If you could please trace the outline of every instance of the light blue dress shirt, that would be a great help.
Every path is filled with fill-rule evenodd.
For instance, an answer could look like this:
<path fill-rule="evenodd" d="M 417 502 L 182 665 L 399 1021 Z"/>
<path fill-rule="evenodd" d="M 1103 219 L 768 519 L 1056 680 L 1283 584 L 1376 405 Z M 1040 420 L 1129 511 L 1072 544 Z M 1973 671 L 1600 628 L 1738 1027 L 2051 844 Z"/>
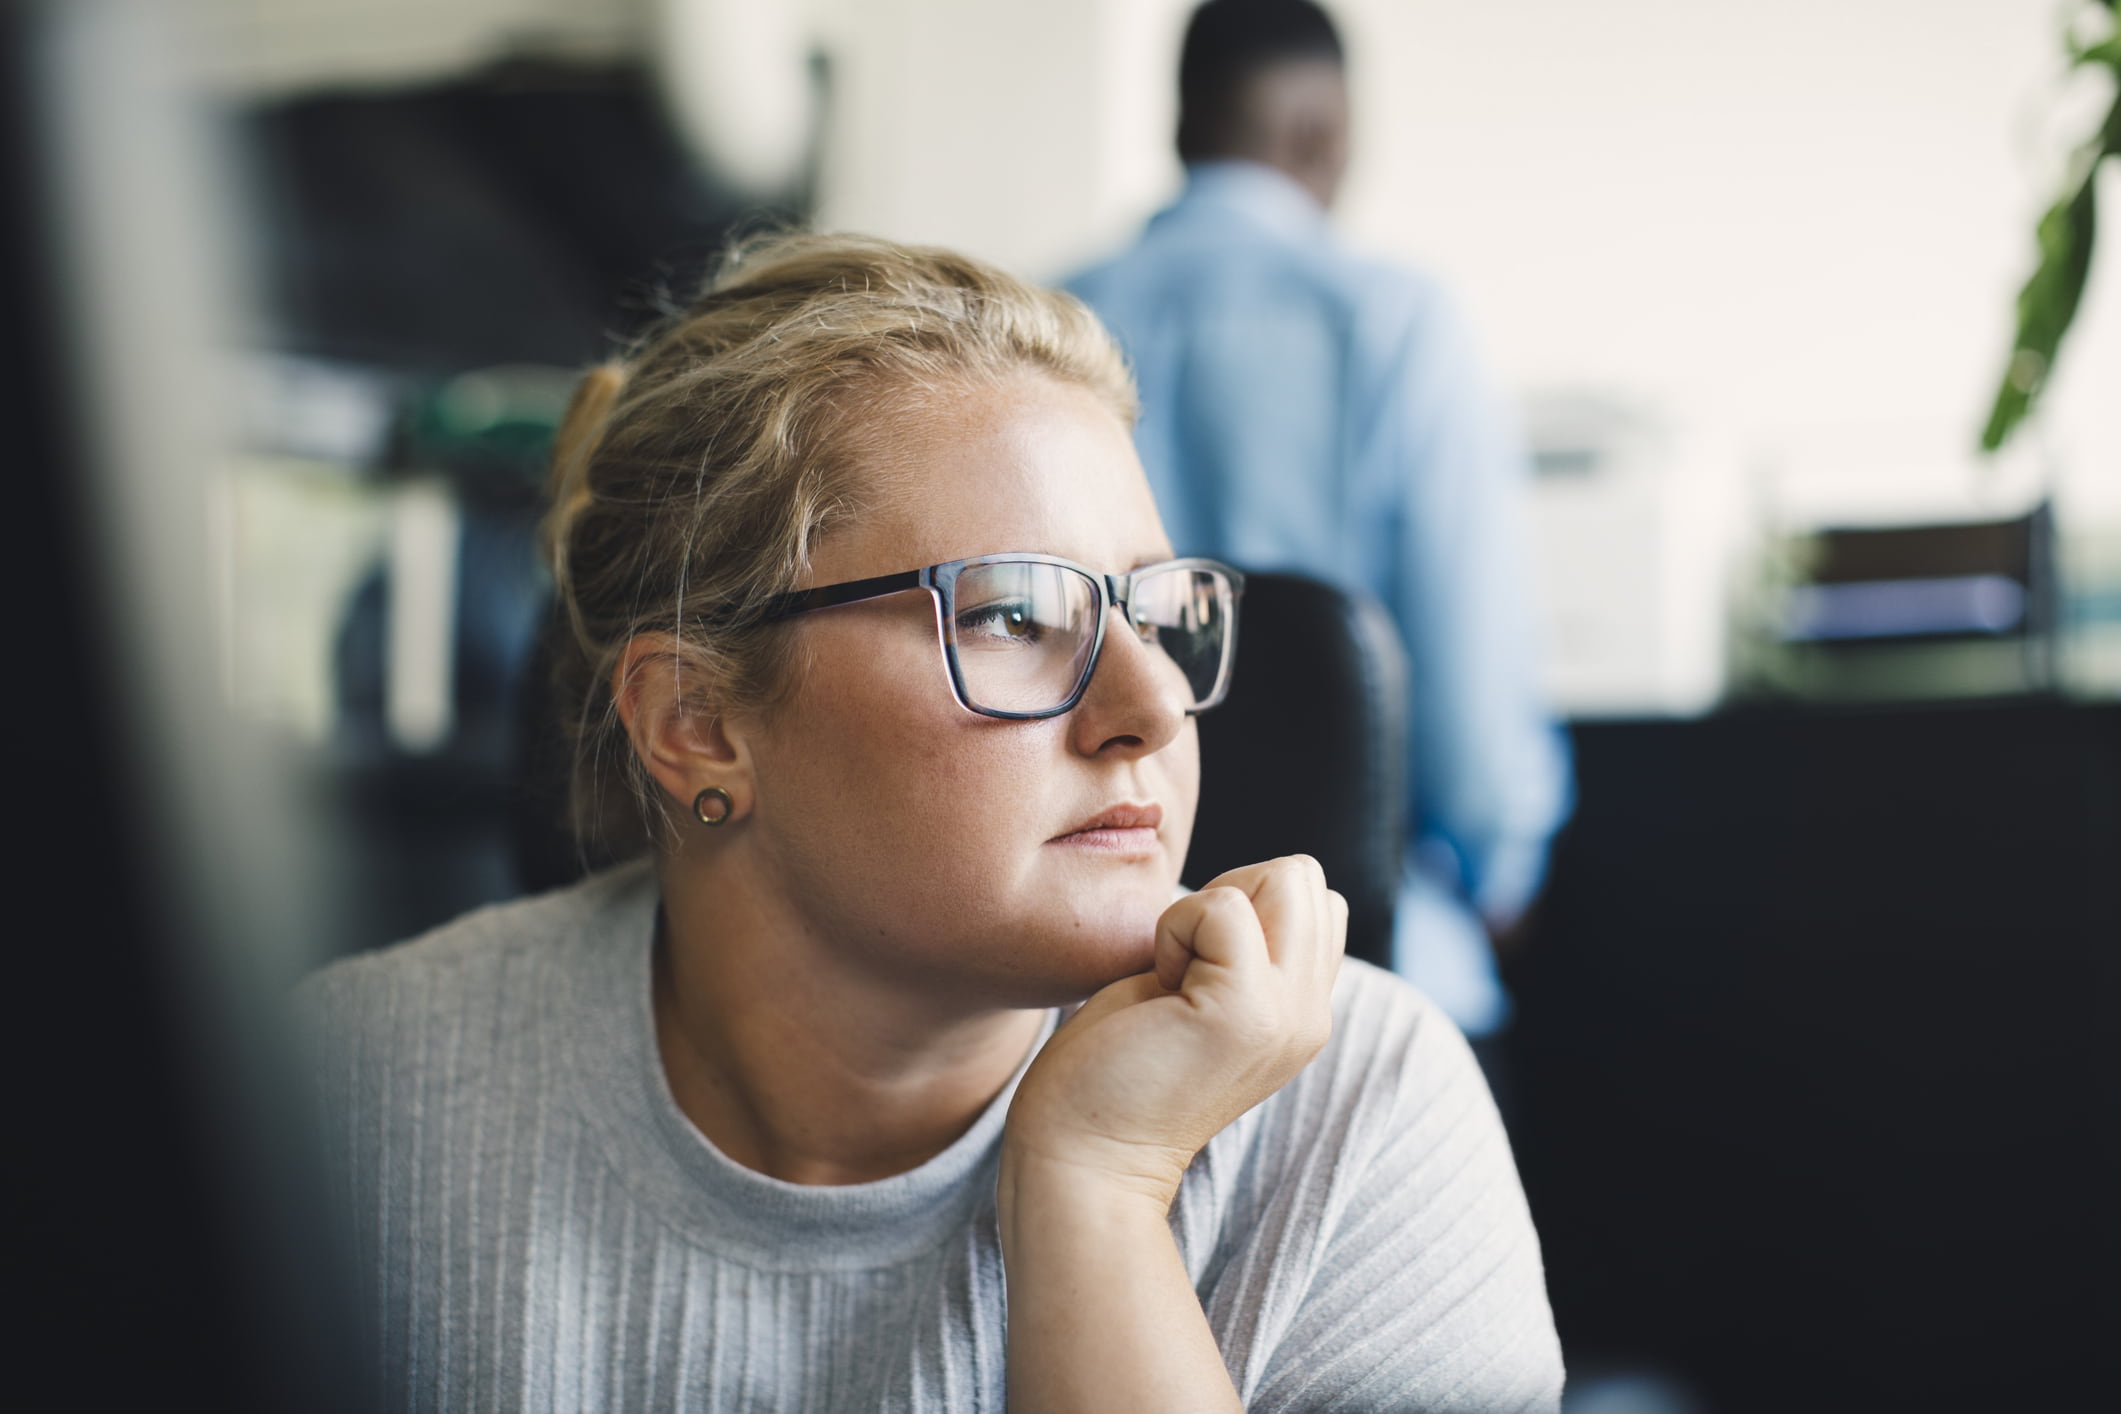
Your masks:
<path fill-rule="evenodd" d="M 1567 748 L 1539 698 L 1522 507 L 1528 465 L 1512 419 L 1480 371 L 1465 326 L 1435 283 L 1419 273 L 1369 260 L 1342 247 L 1309 192 L 1274 170 L 1247 162 L 1194 165 L 1180 200 L 1153 219 L 1134 248 L 1068 282 L 1113 331 L 1134 366 L 1144 406 L 1136 441 L 1175 547 L 1257 570 L 1293 570 L 1378 597 L 1395 615 L 1410 654 L 1413 713 L 1410 729 L 1410 848 L 1396 927 L 1397 967 L 1473 1036 L 1494 1031 L 1509 1015 L 1479 917 L 1512 918 L 1541 882 L 1548 842 L 1572 801 Z"/>

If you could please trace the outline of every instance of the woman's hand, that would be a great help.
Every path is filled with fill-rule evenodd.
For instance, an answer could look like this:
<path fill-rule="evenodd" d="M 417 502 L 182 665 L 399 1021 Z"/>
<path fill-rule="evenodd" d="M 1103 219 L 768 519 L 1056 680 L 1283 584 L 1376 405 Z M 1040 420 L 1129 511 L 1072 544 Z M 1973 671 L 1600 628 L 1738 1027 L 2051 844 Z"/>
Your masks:
<path fill-rule="evenodd" d="M 1313 859 L 1299 855 L 1231 871 L 1167 908 L 1158 922 L 1154 970 L 1100 989 L 1047 1043 L 1022 1079 L 1009 1111 L 996 1199 L 1009 1299 L 1009 1408 L 1034 1413 L 1130 1408 L 1239 1414 L 1239 1401 L 1167 1222 L 1168 1207 L 1192 1158 L 1216 1133 L 1290 1080 L 1329 1037 L 1331 994 L 1343 951 L 1348 909 Z"/>
<path fill-rule="evenodd" d="M 1091 997 L 1050 1040 L 1024 1076 L 1009 1112 L 1004 1154 L 1006 1203 L 1011 1172 L 1057 1167 L 1168 1206 L 1191 1159 L 1216 1133 L 1285 1084 L 1316 1055 L 1331 1033 L 1330 1001 L 1344 949 L 1348 908 L 1309 856 L 1291 856 L 1230 871 L 1168 907 L 1158 922 L 1154 971 L 1114 982 Z"/>

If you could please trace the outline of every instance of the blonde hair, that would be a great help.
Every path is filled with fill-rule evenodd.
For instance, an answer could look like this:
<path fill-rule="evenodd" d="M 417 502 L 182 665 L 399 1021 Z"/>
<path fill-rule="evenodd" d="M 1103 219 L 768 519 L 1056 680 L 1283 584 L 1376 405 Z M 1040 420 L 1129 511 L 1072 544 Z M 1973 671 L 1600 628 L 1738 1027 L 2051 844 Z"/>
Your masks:
<path fill-rule="evenodd" d="M 631 358 L 592 368 L 578 386 L 556 439 L 545 541 L 566 629 L 553 662 L 563 722 L 573 738 L 570 820 L 583 851 L 611 858 L 650 842 L 670 808 L 628 743 L 611 694 L 611 675 L 629 641 L 648 632 L 671 635 L 688 692 L 717 712 L 770 708 L 788 675 L 786 629 L 756 621 L 764 600 L 798 586 L 821 535 L 861 514 L 881 490 L 856 474 L 863 431 L 930 398 L 1034 371 L 1093 390 L 1130 426 L 1137 411 L 1132 381 L 1110 337 L 1081 303 L 951 252 L 849 235 L 783 234 L 735 251 L 703 296 L 646 336 Z"/>

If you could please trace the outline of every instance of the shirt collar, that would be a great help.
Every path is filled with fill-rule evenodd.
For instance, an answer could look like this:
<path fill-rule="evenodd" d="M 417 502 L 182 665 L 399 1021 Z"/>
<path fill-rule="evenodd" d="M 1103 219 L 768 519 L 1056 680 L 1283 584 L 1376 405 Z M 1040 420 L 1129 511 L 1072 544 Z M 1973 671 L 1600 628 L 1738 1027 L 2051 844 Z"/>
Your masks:
<path fill-rule="evenodd" d="M 1326 211 L 1302 185 L 1274 168 L 1246 160 L 1220 160 L 1187 165 L 1185 190 L 1171 211 L 1202 207 L 1236 212 L 1280 234 L 1291 236 L 1315 236 L 1327 230 Z"/>

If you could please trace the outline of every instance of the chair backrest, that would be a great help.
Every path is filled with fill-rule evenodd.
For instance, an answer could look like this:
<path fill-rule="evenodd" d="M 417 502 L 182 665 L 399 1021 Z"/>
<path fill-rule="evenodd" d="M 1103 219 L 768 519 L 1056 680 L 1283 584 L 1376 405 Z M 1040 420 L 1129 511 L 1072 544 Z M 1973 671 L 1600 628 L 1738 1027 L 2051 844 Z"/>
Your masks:
<path fill-rule="evenodd" d="M 1302 576 L 1248 572 L 1239 619 L 1239 653 L 1228 700 L 1199 718 L 1202 760 L 1201 800 L 1183 882 L 1196 888 L 1226 869 L 1280 855 L 1306 852 L 1320 861 L 1329 883 L 1349 901 L 1348 954 L 1388 967 L 1405 832 L 1408 672 L 1403 644 L 1387 612 L 1374 601 Z"/>
<path fill-rule="evenodd" d="M 1381 606 L 1306 577 L 1272 573 L 1248 575 L 1240 617 L 1239 657 L 1228 700 L 1199 718 L 1203 780 L 1185 883 L 1197 887 L 1228 868 L 1292 853 L 1311 853 L 1349 903 L 1349 954 L 1388 966 L 1404 835 L 1407 668 L 1398 632 Z M 558 887 L 578 877 L 583 861 L 566 830 L 564 801 L 569 752 L 561 742 L 549 682 L 549 622 L 527 677 L 514 848 L 520 883 L 528 892 Z"/>

